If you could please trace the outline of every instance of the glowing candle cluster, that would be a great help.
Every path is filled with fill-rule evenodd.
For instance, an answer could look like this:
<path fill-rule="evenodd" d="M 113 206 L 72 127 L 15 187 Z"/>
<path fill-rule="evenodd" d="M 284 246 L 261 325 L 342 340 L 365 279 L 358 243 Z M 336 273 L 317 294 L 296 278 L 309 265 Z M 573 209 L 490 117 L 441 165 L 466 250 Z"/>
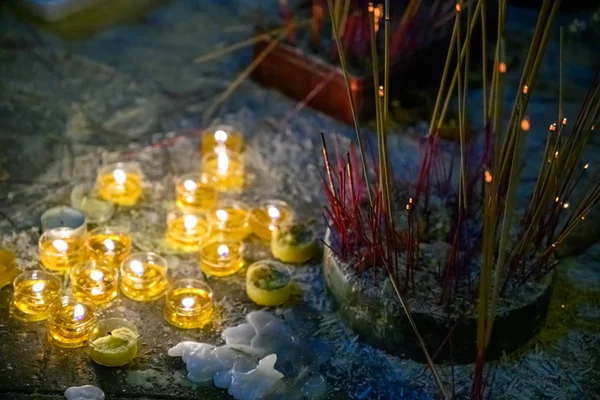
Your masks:
<path fill-rule="evenodd" d="M 130 254 L 122 263 L 120 268 L 121 276 L 121 282 L 120 287 L 123 294 L 130 299 L 138 301 L 149 301 L 158 299 L 163 295 L 168 286 L 167 273 L 167 262 L 163 257 L 151 252 Z"/>
<path fill-rule="evenodd" d="M 213 211 L 208 215 L 208 220 L 212 227 L 213 233 L 213 237 L 220 239 L 235 240 L 242 240 L 251 233 L 250 222 L 250 208 L 243 202 L 231 200 L 226 200 L 218 203 Z"/>
<path fill-rule="evenodd" d="M 103 199 L 119 205 L 130 206 L 135 204 L 138 200 L 142 193 L 142 185 L 143 177 L 141 169 L 137 163 L 118 163 L 105 166 L 98 170 L 97 179 L 97 189 L 100 196 Z"/>
<path fill-rule="evenodd" d="M 90 304 L 72 297 L 65 296 L 53 302 L 48 311 L 47 332 L 49 341 L 61 347 L 73 348 L 86 345 L 90 336 L 96 327 L 96 320 L 94 307 Z"/>
<path fill-rule="evenodd" d="M 177 206 L 183 209 L 189 209 L 199 211 L 212 209 L 217 201 L 217 192 L 213 186 L 209 184 L 208 178 L 206 174 L 198 173 L 191 173 L 180 176 L 176 180 L 176 200 Z"/>
<path fill-rule="evenodd" d="M 50 271 L 63 272 L 68 272 L 70 269 L 83 263 L 85 259 L 85 249 L 84 245 L 85 231 L 80 229 L 75 230 L 68 228 L 57 228 L 46 231 L 39 239 L 39 252 L 40 260 L 43 266 Z"/>
<path fill-rule="evenodd" d="M 289 223 L 293 218 L 294 214 L 293 210 L 286 202 L 277 200 L 268 200 L 262 202 L 252 210 L 250 221 L 250 225 L 253 233 L 264 241 L 271 241 L 273 231 L 280 226 Z"/>
<path fill-rule="evenodd" d="M 118 227 L 99 227 L 89 232 L 85 243 L 87 258 L 114 267 L 118 267 L 122 261 L 131 251 L 131 238 L 126 229 Z"/>
<path fill-rule="evenodd" d="M 167 237 L 169 244 L 185 252 L 195 252 L 200 248 L 200 244 L 208 238 L 211 232 L 211 226 L 203 214 L 190 212 L 179 209 L 174 209 L 168 214 L 167 221 Z"/>
<path fill-rule="evenodd" d="M 210 287 L 202 281 L 191 279 L 183 279 L 173 283 L 171 288 L 166 295 L 164 310 L 164 316 L 167 322 L 178 327 L 187 329 L 203 327 L 209 321 L 213 311 L 213 293 Z"/>
<path fill-rule="evenodd" d="M 117 267 L 92 260 L 86 264 L 72 269 L 70 275 L 73 296 L 77 299 L 82 301 L 87 299 L 97 306 L 107 305 L 118 296 L 118 272 Z"/>
<path fill-rule="evenodd" d="M 202 135 L 202 154 L 206 154 L 218 152 L 225 150 L 229 150 L 234 152 L 241 153 L 243 149 L 243 137 L 241 132 L 239 129 L 229 125 L 219 125 L 215 126 L 211 126 L 204 131 Z"/>
<path fill-rule="evenodd" d="M 46 319 L 48 315 L 48 309 L 53 302 L 60 298 L 61 294 L 61 281 L 59 277 L 49 272 L 38 270 L 34 270 L 24 272 L 17 276 L 13 282 L 13 294 L 12 303 L 14 307 L 12 311 L 13 315 L 19 319 L 32 322 Z"/>
<path fill-rule="evenodd" d="M 210 242 L 202 246 L 200 250 L 200 266 L 202 271 L 207 275 L 221 277 L 233 275 L 239 271 L 244 266 L 243 251 L 243 245 L 241 241 L 216 241 Z"/>

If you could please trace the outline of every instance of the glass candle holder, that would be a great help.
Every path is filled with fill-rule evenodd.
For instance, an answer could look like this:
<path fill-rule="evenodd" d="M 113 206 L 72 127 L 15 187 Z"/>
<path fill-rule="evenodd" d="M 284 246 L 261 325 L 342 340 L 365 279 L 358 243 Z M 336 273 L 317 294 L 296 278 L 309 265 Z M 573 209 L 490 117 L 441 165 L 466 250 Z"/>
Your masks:
<path fill-rule="evenodd" d="M 203 214 L 190 212 L 179 209 L 174 209 L 168 214 L 167 221 L 167 239 L 170 244 L 179 249 L 186 252 L 194 252 L 199 250 L 201 243 L 209 237 L 211 232 L 211 226 Z"/>
<path fill-rule="evenodd" d="M 200 250 L 200 269 L 207 275 L 220 277 L 229 276 L 235 274 L 244 266 L 243 251 L 243 245 L 241 241 L 213 241 L 202 246 Z"/>
<path fill-rule="evenodd" d="M 73 348 L 86 345 L 90 336 L 96 327 L 96 320 L 94 307 L 89 303 L 78 300 L 73 297 L 66 296 L 58 299 L 51 305 L 48 311 L 48 319 L 47 323 L 48 341 L 61 347 Z"/>
<path fill-rule="evenodd" d="M 118 269 L 114 265 L 101 263 L 92 260 L 85 264 L 72 269 L 70 274 L 73 296 L 80 301 L 89 301 L 96 306 L 108 305 L 118 294 Z"/>
<path fill-rule="evenodd" d="M 85 259 L 85 249 L 84 245 L 85 231 L 77 230 L 73 230 L 69 228 L 57 228 L 45 232 L 39 239 L 39 254 L 42 265 L 48 270 L 58 272 L 68 272 L 72 268 L 83 263 Z"/>
<path fill-rule="evenodd" d="M 218 194 L 213 185 L 210 186 L 207 175 L 198 172 L 194 172 L 177 177 L 175 181 L 176 189 L 176 202 L 177 206 L 183 209 L 202 210 L 208 210 L 214 207 L 217 201 Z"/>
<path fill-rule="evenodd" d="M 268 200 L 262 202 L 252 210 L 250 220 L 250 225 L 253 233 L 264 241 L 270 242 L 272 237 L 272 232 L 281 225 L 289 222 L 293 219 L 294 213 L 292 208 L 286 202 L 278 200 Z"/>
<path fill-rule="evenodd" d="M 60 228 L 68 228 L 79 233 L 85 233 L 86 229 L 86 216 L 84 212 L 78 209 L 64 206 L 59 206 L 48 209 L 44 212 L 41 217 L 42 232 Z"/>
<path fill-rule="evenodd" d="M 204 156 L 202 161 L 203 167 L 203 171 L 206 175 L 208 182 L 219 192 L 238 192 L 242 190 L 245 181 L 244 174 L 244 159 L 242 154 L 228 150 L 218 152 L 208 153 Z"/>
<path fill-rule="evenodd" d="M 151 301 L 160 298 L 164 293 L 168 286 L 167 271 L 167 261 L 162 257 L 157 254 L 150 252 L 131 253 L 122 263 L 120 268 L 121 276 L 121 290 L 124 295 L 129 298 L 136 301 Z"/>
<path fill-rule="evenodd" d="M 205 325 L 209 321 L 213 311 L 213 293 L 210 287 L 205 283 L 199 280 L 191 279 L 182 279 L 175 282 L 167 293 L 165 298 L 164 315 L 167 322 L 177 327 L 187 329 L 199 328 Z"/>
<path fill-rule="evenodd" d="M 139 331 L 135 325 L 125 319 L 119 318 L 108 318 L 99 321 L 97 327 L 90 337 L 88 349 L 91 357 L 98 364 L 109 367 L 123 366 L 135 358 L 138 352 Z"/>
<path fill-rule="evenodd" d="M 36 270 L 26 271 L 17 276 L 13 282 L 14 288 L 12 302 L 14 306 L 13 315 L 19 319 L 32 322 L 46 319 L 48 315 L 48 309 L 53 302 L 60 298 L 62 289 L 61 280 L 58 276 L 46 271 Z"/>
<path fill-rule="evenodd" d="M 135 163 L 117 163 L 104 166 L 99 169 L 97 175 L 97 187 L 100 197 L 106 200 L 119 205 L 130 206 L 135 204 L 138 200 L 142 193 L 142 187 L 143 175 L 139 164 Z"/>
<path fill-rule="evenodd" d="M 241 131 L 236 127 L 229 125 L 216 125 L 210 127 L 203 131 L 202 136 L 202 155 L 217 152 L 224 150 L 230 150 L 241 153 L 243 149 L 243 137 Z"/>
<path fill-rule="evenodd" d="M 218 202 L 215 209 L 208 214 L 208 220 L 212 228 L 212 236 L 217 239 L 232 240 L 242 240 L 251 233 L 250 221 L 250 208 L 244 203 L 240 201 L 228 200 Z"/>
<path fill-rule="evenodd" d="M 87 257 L 89 259 L 118 268 L 123 260 L 131 252 L 131 237 L 126 229 L 118 227 L 97 227 L 88 233 L 85 244 Z"/>

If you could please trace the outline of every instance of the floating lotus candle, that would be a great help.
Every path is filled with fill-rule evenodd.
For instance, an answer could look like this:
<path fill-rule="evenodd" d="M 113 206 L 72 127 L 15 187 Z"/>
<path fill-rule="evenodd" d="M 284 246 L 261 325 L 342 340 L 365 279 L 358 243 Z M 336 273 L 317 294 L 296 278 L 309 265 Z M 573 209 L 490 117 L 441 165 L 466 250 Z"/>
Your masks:
<path fill-rule="evenodd" d="M 244 163 L 243 156 L 239 153 L 227 150 L 214 153 L 208 153 L 203 158 L 203 170 L 206 175 L 208 181 L 218 192 L 241 191 L 244 184 Z"/>
<path fill-rule="evenodd" d="M 143 175 L 139 166 L 137 163 L 118 163 L 102 167 L 98 170 L 97 179 L 97 187 L 100 197 L 116 204 L 128 206 L 134 205 L 138 200 L 142 192 L 142 185 Z"/>
<path fill-rule="evenodd" d="M 286 202 L 277 200 L 268 200 L 261 203 L 251 211 L 250 225 L 254 234 L 265 241 L 271 241 L 273 231 L 280 225 L 289 223 L 293 218 L 294 213 L 291 207 Z"/>
<path fill-rule="evenodd" d="M 202 154 L 205 154 L 217 152 L 224 150 L 230 150 L 241 153 L 243 148 L 243 137 L 239 129 L 228 125 L 218 125 L 210 127 L 203 132 L 202 137 Z"/>
<path fill-rule="evenodd" d="M 244 261 L 242 252 L 243 248 L 243 244 L 239 241 L 213 241 L 202 246 L 200 250 L 200 268 L 206 275 L 222 277 L 232 275 L 238 272 L 244 266 Z"/>
<path fill-rule="evenodd" d="M 68 228 L 59 228 L 46 231 L 39 239 L 39 249 L 40 261 L 45 268 L 52 271 L 63 272 L 68 271 L 72 268 L 83 263 L 85 259 L 85 254 L 84 241 L 85 231 L 75 230 Z"/>
<path fill-rule="evenodd" d="M 188 252 L 194 252 L 199 250 L 201 243 L 209 237 L 211 231 L 211 227 L 205 217 L 201 214 L 184 211 L 180 209 L 175 209 L 168 214 L 167 221 L 167 238 L 169 243 L 180 250 Z"/>
<path fill-rule="evenodd" d="M 55 275 L 49 272 L 38 270 L 34 270 L 24 272 L 17 276 L 13 282 L 14 288 L 12 302 L 14 306 L 13 315 L 19 319 L 27 321 L 38 321 L 46 319 L 48 310 L 51 304 L 61 296 L 61 279 Z"/>
<path fill-rule="evenodd" d="M 48 311 L 48 323 L 47 328 L 49 341 L 59 346 L 71 348 L 82 346 L 86 344 L 90 336 L 96 327 L 96 320 L 93 306 L 86 302 L 80 301 L 72 297 L 65 296 L 55 301 L 50 307 Z"/>
<path fill-rule="evenodd" d="M 121 289 L 124 295 L 132 300 L 141 301 L 150 301 L 155 300 L 161 297 L 168 286 L 167 273 L 167 260 L 154 253 L 148 252 L 146 253 L 134 253 L 129 256 L 122 262 L 120 270 L 121 274 Z"/>
<path fill-rule="evenodd" d="M 246 276 L 246 292 L 249 298 L 258 305 L 267 306 L 276 306 L 285 303 L 289 298 L 292 292 L 293 283 L 290 270 L 285 266 L 277 262 L 268 260 L 264 260 L 253 263 L 248 269 Z"/>
<path fill-rule="evenodd" d="M 131 247 L 131 238 L 126 229 L 117 227 L 99 227 L 89 232 L 85 244 L 87 254 L 87 258 L 102 263 L 104 263 L 113 267 L 119 267 L 123 259 L 130 253 Z"/>
<path fill-rule="evenodd" d="M 220 239 L 237 240 L 241 240 L 251 233 L 249 221 L 250 217 L 250 209 L 245 203 L 238 201 L 232 201 L 228 200 L 219 202 L 214 210 L 208 216 L 208 220 L 212 227 L 212 232 L 214 236 Z"/>
<path fill-rule="evenodd" d="M 176 198 L 177 206 L 184 209 L 207 210 L 213 208 L 217 200 L 217 193 L 214 186 L 210 185 L 206 174 L 196 173 L 191 173 L 178 177 L 176 180 Z"/>
<path fill-rule="evenodd" d="M 135 325 L 124 319 L 120 318 L 110 318 L 101 320 L 98 324 L 97 328 L 90 337 L 89 348 L 90 355 L 95 362 L 101 365 L 109 367 L 113 367 L 125 365 L 135 358 L 138 352 L 138 347 L 139 331 Z"/>
<path fill-rule="evenodd" d="M 84 265 L 78 266 L 72 269 L 70 274 L 73 296 L 79 300 L 88 300 L 97 306 L 105 305 L 117 297 L 118 293 L 118 272 L 117 268 L 111 264 L 104 264 L 92 260 Z"/>
<path fill-rule="evenodd" d="M 174 283 L 166 295 L 164 310 L 164 316 L 167 322 L 177 327 L 187 329 L 198 328 L 203 326 L 209 321 L 213 311 L 213 293 L 210 287 L 205 283 L 201 281 L 192 279 L 182 279 Z"/>

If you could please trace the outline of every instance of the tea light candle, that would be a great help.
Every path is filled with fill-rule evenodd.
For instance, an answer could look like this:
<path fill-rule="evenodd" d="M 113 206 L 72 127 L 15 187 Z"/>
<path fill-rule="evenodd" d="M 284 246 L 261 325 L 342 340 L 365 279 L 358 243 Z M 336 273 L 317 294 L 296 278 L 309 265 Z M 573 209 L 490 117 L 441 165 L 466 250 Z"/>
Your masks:
<path fill-rule="evenodd" d="M 85 232 L 68 228 L 57 228 L 45 232 L 39 239 L 39 249 L 40 261 L 45 268 L 52 271 L 61 272 L 67 272 L 72 268 L 83 263 L 85 259 L 85 255 L 84 238 Z"/>
<path fill-rule="evenodd" d="M 205 154 L 217 152 L 224 150 L 232 150 L 241 153 L 243 148 L 243 137 L 241 132 L 238 128 L 228 125 L 217 125 L 207 128 L 202 134 L 202 154 Z"/>
<path fill-rule="evenodd" d="M 207 275 L 221 277 L 232 275 L 236 273 L 243 267 L 244 263 L 243 254 L 243 245 L 241 241 L 233 241 L 216 241 L 210 242 L 202 246 L 200 250 L 200 269 Z"/>
<path fill-rule="evenodd" d="M 100 197 L 116 204 L 128 206 L 134 205 L 138 200 L 142 192 L 142 185 L 143 175 L 138 163 L 117 163 L 102 167 L 98 170 L 97 179 L 97 187 Z"/>
<path fill-rule="evenodd" d="M 286 202 L 277 200 L 268 200 L 261 203 L 251 211 L 250 225 L 253 233 L 257 236 L 265 241 L 271 241 L 272 233 L 276 228 L 283 224 L 290 222 L 293 218 L 294 214 L 293 210 Z"/>
<path fill-rule="evenodd" d="M 109 367 L 113 367 L 125 365 L 135 358 L 138 352 L 139 331 L 135 325 L 125 319 L 119 318 L 108 318 L 100 321 L 96 329 L 90 338 L 89 345 L 89 351 L 90 355 L 95 362 L 101 365 Z"/>
<path fill-rule="evenodd" d="M 118 227 L 98 227 L 89 232 L 85 243 L 87 258 L 95 261 L 109 265 L 113 267 L 119 267 L 122 261 L 131 251 L 131 238 L 126 229 Z"/>
<path fill-rule="evenodd" d="M 179 249 L 186 252 L 194 252 L 199 250 L 201 242 L 208 238 L 211 231 L 211 227 L 205 217 L 201 214 L 184 211 L 180 209 L 175 209 L 168 214 L 167 221 L 167 239 L 170 244 Z"/>
<path fill-rule="evenodd" d="M 26 271 L 17 276 L 13 282 L 14 288 L 12 302 L 14 306 L 13 315 L 19 319 L 32 322 L 46 319 L 48 315 L 47 312 L 50 305 L 61 296 L 61 279 L 57 276 L 49 272 L 38 270 Z"/>
<path fill-rule="evenodd" d="M 213 311 L 213 293 L 210 287 L 205 283 L 201 281 L 193 279 L 183 279 L 173 283 L 171 289 L 167 292 L 164 309 L 164 316 L 167 322 L 177 327 L 187 329 L 199 328 L 205 325 L 209 321 Z"/>
<path fill-rule="evenodd" d="M 237 240 L 241 240 L 251 233 L 249 221 L 250 217 L 250 209 L 246 204 L 240 201 L 226 200 L 218 203 L 216 207 L 208 216 L 208 220 L 212 227 L 213 236 L 220 239 Z"/>
<path fill-rule="evenodd" d="M 71 271 L 70 276 L 73 294 L 75 298 L 82 301 L 86 299 L 90 301 L 96 306 L 106 305 L 118 296 L 118 270 L 115 266 L 94 261 L 91 261 L 84 265 L 75 267 Z"/>
<path fill-rule="evenodd" d="M 162 257 L 157 254 L 150 252 L 141 252 L 132 254 L 123 260 L 120 270 L 121 274 L 121 290 L 124 295 L 132 300 L 141 301 L 151 301 L 160 298 L 164 293 L 168 286 L 167 271 L 167 261 Z"/>
<path fill-rule="evenodd" d="M 244 184 L 244 162 L 242 154 L 228 150 L 224 150 L 219 152 L 206 154 L 203 158 L 203 170 L 209 182 L 217 191 L 222 192 L 235 191 L 240 192 Z"/>
<path fill-rule="evenodd" d="M 86 344 L 90 336 L 96 327 L 95 311 L 92 305 L 86 302 L 80 301 L 72 297 L 65 296 L 55 301 L 50 307 L 48 311 L 48 320 L 47 324 L 48 338 L 50 342 L 59 346 L 69 348 L 80 347 Z"/>
<path fill-rule="evenodd" d="M 218 194 L 214 187 L 210 185 L 206 174 L 196 173 L 191 173 L 178 177 L 176 180 L 176 202 L 177 206 L 184 209 L 203 210 L 208 210 L 214 207 Z"/>

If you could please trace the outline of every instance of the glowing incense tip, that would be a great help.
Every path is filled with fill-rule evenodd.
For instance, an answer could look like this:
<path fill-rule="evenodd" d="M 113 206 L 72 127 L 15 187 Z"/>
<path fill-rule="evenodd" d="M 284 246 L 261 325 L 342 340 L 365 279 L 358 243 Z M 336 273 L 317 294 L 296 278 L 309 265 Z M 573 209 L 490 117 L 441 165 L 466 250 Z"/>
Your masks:
<path fill-rule="evenodd" d="M 502 73 L 506 73 L 507 69 L 507 67 L 505 63 L 504 62 L 500 62 L 498 68 L 499 68 L 499 72 Z"/>
<path fill-rule="evenodd" d="M 556 197 L 555 200 L 556 203 L 560 202 L 559 201 L 559 197 Z"/>
<path fill-rule="evenodd" d="M 528 92 L 528 85 L 524 85 L 523 88 L 522 92 L 523 94 L 527 94 Z"/>
<path fill-rule="evenodd" d="M 564 203 L 563 208 L 566 209 L 569 207 L 569 203 Z"/>
<path fill-rule="evenodd" d="M 589 163 L 586 163 L 584 167 L 584 169 L 588 169 L 589 167 Z"/>
<path fill-rule="evenodd" d="M 217 253 L 222 257 L 227 257 L 229 254 L 229 250 L 228 246 L 224 245 L 220 245 L 217 250 Z"/>
<path fill-rule="evenodd" d="M 380 97 L 383 97 L 384 95 L 384 90 L 383 86 L 379 86 L 379 88 L 378 93 Z"/>
<path fill-rule="evenodd" d="M 551 131 L 555 131 L 556 129 L 556 124 L 554 123 L 550 125 L 549 130 Z"/>
<path fill-rule="evenodd" d="M 126 182 L 127 176 L 126 178 L 126 174 L 123 170 L 119 169 L 117 169 L 113 172 L 113 176 L 115 181 L 118 185 L 122 185 Z"/>
<path fill-rule="evenodd" d="M 373 13 L 374 9 L 373 3 L 371 2 L 369 2 L 368 5 L 368 11 L 369 13 Z"/>
<path fill-rule="evenodd" d="M 492 176 L 490 172 L 489 171 L 485 171 L 485 182 L 487 183 L 491 183 L 492 181 Z"/>
<path fill-rule="evenodd" d="M 528 118 L 524 118 L 521 122 L 521 129 L 524 131 L 529 131 L 530 127 L 530 123 Z"/>
<path fill-rule="evenodd" d="M 461 12 L 461 7 L 460 3 L 456 3 L 456 10 L 457 12 Z"/>
<path fill-rule="evenodd" d="M 186 180 L 183 185 L 184 185 L 184 188 L 188 191 L 194 191 L 197 189 L 197 185 L 194 181 L 190 180 Z"/>
<path fill-rule="evenodd" d="M 567 118 L 563 118 L 562 124 L 565 125 L 566 125 L 567 121 Z"/>
<path fill-rule="evenodd" d="M 58 239 L 53 241 L 53 245 L 58 251 L 62 253 L 66 252 L 69 246 L 67 242 L 61 239 Z"/>

